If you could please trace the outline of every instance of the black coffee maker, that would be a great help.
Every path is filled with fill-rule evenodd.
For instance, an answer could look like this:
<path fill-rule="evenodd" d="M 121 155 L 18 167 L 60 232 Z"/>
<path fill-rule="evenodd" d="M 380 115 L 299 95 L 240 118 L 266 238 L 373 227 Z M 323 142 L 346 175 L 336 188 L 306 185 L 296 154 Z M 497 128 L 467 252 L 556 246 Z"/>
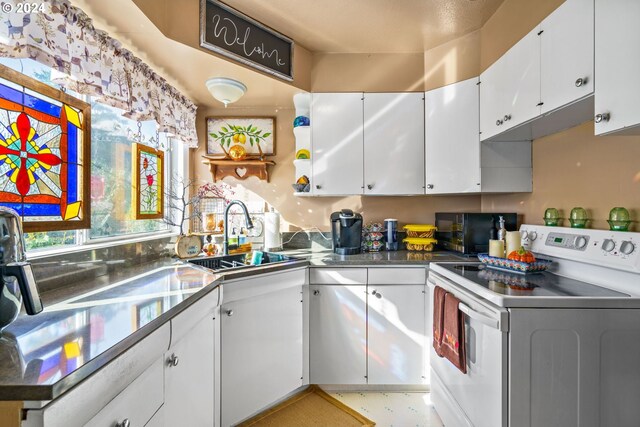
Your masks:
<path fill-rule="evenodd" d="M 333 250 L 335 254 L 346 255 L 357 254 L 361 253 L 362 231 L 362 225 L 363 219 L 361 215 L 348 209 L 342 209 L 341 211 L 332 213 L 330 217 L 332 230 L 333 244 Z"/>

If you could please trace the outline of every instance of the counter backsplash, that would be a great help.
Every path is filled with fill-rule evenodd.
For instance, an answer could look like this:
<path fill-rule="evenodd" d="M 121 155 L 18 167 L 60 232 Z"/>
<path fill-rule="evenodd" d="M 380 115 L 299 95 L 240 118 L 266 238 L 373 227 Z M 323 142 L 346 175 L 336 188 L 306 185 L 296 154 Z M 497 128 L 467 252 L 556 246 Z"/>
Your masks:
<path fill-rule="evenodd" d="M 303 231 L 297 231 L 295 232 L 283 232 L 282 235 L 283 249 L 286 250 L 308 249 L 317 250 L 331 250 L 332 248 L 331 232 Z M 399 250 L 404 250 L 406 247 L 402 240 L 406 237 L 406 233 L 403 231 L 397 231 L 397 237 L 399 244 Z"/>
<path fill-rule="evenodd" d="M 175 237 L 162 237 L 157 239 L 140 242 L 135 242 L 112 246 L 66 253 L 30 260 L 40 292 L 47 292 L 63 286 L 67 286 L 79 281 L 88 280 L 99 277 L 119 268 L 128 267 L 158 260 L 158 259 L 171 256 Z"/>

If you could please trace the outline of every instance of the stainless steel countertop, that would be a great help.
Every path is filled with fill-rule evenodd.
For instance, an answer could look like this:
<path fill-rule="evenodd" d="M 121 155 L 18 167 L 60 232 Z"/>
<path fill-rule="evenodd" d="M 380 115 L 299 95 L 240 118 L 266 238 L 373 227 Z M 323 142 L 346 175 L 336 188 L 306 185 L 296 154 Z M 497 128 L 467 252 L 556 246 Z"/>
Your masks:
<path fill-rule="evenodd" d="M 95 279 L 81 280 L 42 294 L 45 311 L 37 316 L 20 315 L 0 336 L 0 400 L 53 400 L 129 349 L 226 280 L 241 278 L 281 270 L 308 266 L 317 267 L 393 267 L 428 266 L 430 262 L 473 262 L 477 259 L 446 252 L 420 253 L 407 251 L 368 253 L 346 256 L 335 255 L 331 251 L 293 250 L 280 253 L 302 259 L 217 274 L 198 266 L 167 258 L 155 262 L 115 270 Z M 138 313 L 144 309 L 145 319 Z M 138 321 L 132 321 L 134 312 Z"/>
<path fill-rule="evenodd" d="M 167 258 L 162 260 L 112 272 L 93 280 L 81 281 L 57 290 L 43 293 L 44 311 L 36 316 L 21 315 L 3 331 L 0 337 L 0 400 L 30 400 L 43 401 L 55 399 L 122 354 L 221 284 L 228 280 L 281 270 L 308 266 L 308 261 L 289 261 L 219 274 L 198 266 Z"/>

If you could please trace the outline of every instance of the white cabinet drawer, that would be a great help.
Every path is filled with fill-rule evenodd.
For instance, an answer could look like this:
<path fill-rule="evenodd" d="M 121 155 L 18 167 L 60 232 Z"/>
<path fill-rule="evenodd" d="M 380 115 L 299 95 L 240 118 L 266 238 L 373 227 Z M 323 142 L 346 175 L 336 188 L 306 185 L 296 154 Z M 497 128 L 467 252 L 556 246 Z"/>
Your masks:
<path fill-rule="evenodd" d="M 163 359 L 160 358 L 155 362 L 107 405 L 84 426 L 89 427 L 108 427 L 116 425 L 128 419 L 131 427 L 142 427 L 146 425 L 163 403 Z"/>
<path fill-rule="evenodd" d="M 405 284 L 426 284 L 426 268 L 368 268 L 368 285 L 382 285 Z"/>
<path fill-rule="evenodd" d="M 348 285 L 357 285 L 359 284 L 366 285 L 367 281 L 367 268 L 339 268 L 335 269 L 327 268 L 312 268 L 310 271 L 310 284 Z"/>

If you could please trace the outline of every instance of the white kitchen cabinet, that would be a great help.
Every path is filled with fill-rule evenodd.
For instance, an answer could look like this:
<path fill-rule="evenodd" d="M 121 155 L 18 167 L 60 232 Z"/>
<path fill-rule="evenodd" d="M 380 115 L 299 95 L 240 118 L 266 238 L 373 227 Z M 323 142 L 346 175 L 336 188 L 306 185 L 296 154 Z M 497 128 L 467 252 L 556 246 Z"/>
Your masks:
<path fill-rule="evenodd" d="M 311 191 L 313 195 L 350 195 L 363 193 L 363 106 L 363 93 L 313 93 L 311 107 L 312 149 L 311 157 L 312 163 Z"/>
<path fill-rule="evenodd" d="M 217 424 L 214 420 L 215 411 L 214 384 L 214 320 L 212 315 L 207 315 L 196 323 L 188 334 L 172 345 L 165 354 L 165 373 L 164 378 L 165 402 L 164 409 L 165 421 L 164 425 L 169 426 L 187 425 L 194 426 L 212 426 Z"/>
<path fill-rule="evenodd" d="M 220 359 L 216 351 L 216 323 L 220 321 L 218 317 L 220 296 L 218 288 L 209 293 L 171 320 L 171 343 L 164 355 L 164 425 L 169 426 L 179 425 L 208 426 L 217 426 L 216 416 L 219 405 L 216 401 L 215 385 L 216 379 L 215 373 Z M 187 412 L 184 408 L 190 408 Z"/>
<path fill-rule="evenodd" d="M 405 195 L 424 194 L 424 126 L 424 93 L 364 93 L 364 195 Z"/>
<path fill-rule="evenodd" d="M 237 423 L 251 416 L 302 386 L 303 368 L 303 339 L 302 282 L 300 285 L 228 302 L 221 307 L 221 349 L 222 361 L 221 370 L 222 392 L 222 425 L 226 427 Z M 262 281 L 278 282 L 278 274 L 261 278 Z M 231 287 L 242 285 L 242 281 L 224 286 Z"/>
<path fill-rule="evenodd" d="M 163 359 L 159 359 L 136 379 L 88 422 L 83 426 L 88 427 L 119 426 L 145 426 L 163 404 Z"/>
<path fill-rule="evenodd" d="M 540 116 L 540 51 L 539 28 L 537 27 L 530 32 L 484 72 L 480 76 L 480 115 L 481 139 L 485 140 L 516 126 Z"/>
<path fill-rule="evenodd" d="M 427 383 L 427 374 L 429 353 L 427 345 L 426 316 L 426 284 L 420 285 L 390 284 L 368 286 L 368 303 L 367 320 L 368 344 L 367 348 L 368 364 L 368 384 L 401 385 L 418 385 Z"/>
<path fill-rule="evenodd" d="M 426 158 L 427 194 L 475 193 L 532 192 L 532 162 L 531 141 L 486 141 L 480 143 L 478 114 L 479 108 L 477 78 L 468 80 L 426 92 Z"/>
<path fill-rule="evenodd" d="M 425 99 L 426 157 L 426 194 L 465 193 L 474 193 L 480 191 L 479 95 L 478 83 L 480 79 L 477 77 L 426 92 Z"/>
<path fill-rule="evenodd" d="M 592 94 L 594 89 L 594 0 L 567 0 L 543 21 L 540 28 L 542 32 L 540 39 L 541 45 L 541 89 L 542 115 Z"/>
<path fill-rule="evenodd" d="M 366 336 L 366 285 L 345 285 L 341 284 L 327 285 L 315 285 L 312 280 L 309 288 L 310 300 L 309 304 L 310 342 L 310 383 L 315 384 L 341 384 L 346 385 L 367 383 L 366 352 L 367 345 Z"/>
<path fill-rule="evenodd" d="M 598 81 L 595 97 L 595 135 L 614 133 L 623 135 L 640 134 L 640 82 L 637 78 L 640 74 L 640 57 L 637 53 L 640 45 L 640 3 L 636 0 L 595 0 L 595 71 Z"/>

